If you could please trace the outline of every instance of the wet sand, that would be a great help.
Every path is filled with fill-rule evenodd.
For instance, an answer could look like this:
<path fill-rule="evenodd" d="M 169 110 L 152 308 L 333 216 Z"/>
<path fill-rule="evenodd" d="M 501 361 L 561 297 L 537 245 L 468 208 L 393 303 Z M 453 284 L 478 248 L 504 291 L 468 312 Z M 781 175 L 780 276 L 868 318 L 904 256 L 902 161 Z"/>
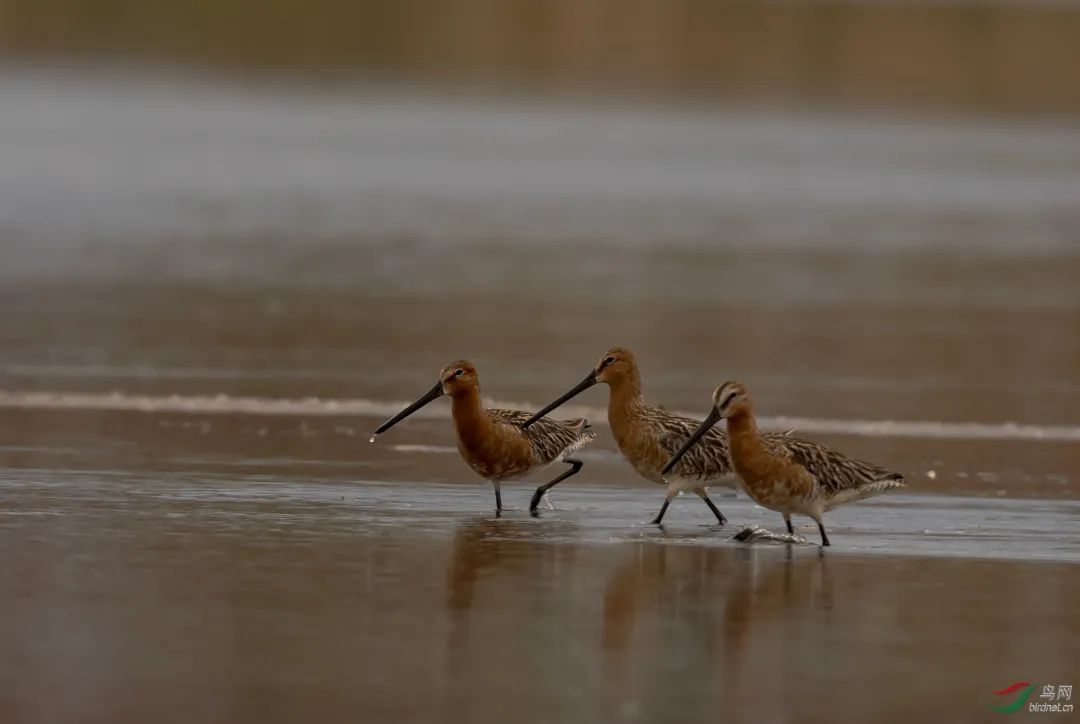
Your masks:
<path fill-rule="evenodd" d="M 987 721 L 995 691 L 1016 681 L 1074 684 L 1080 659 L 1080 377 L 1076 130 L 797 117 L 765 119 L 718 112 L 544 110 L 462 105 L 433 118 L 433 100 L 228 95 L 219 89 L 180 88 L 175 96 L 134 84 L 69 85 L 0 77 L 0 309 L 0 544 L 8 560 L 0 573 L 1 713 L 9 721 L 689 721 Z M 566 413 L 591 415 L 600 434 L 580 475 L 553 492 L 557 510 L 532 520 L 522 511 L 537 480 L 507 486 L 508 515 L 493 519 L 491 490 L 457 459 L 445 403 L 437 403 L 369 446 L 366 436 L 385 416 L 426 389 L 442 364 L 466 354 L 478 364 L 486 396 L 500 404 L 534 408 L 576 383 L 611 343 L 636 350 L 651 401 L 701 416 L 714 386 L 733 376 L 749 383 L 765 420 L 905 473 L 910 489 L 830 513 L 832 547 L 734 544 L 728 538 L 745 523 L 780 529 L 780 518 L 736 497 L 717 497 L 732 525 L 718 530 L 698 500 L 677 500 L 664 530 L 642 525 L 660 505 L 660 489 L 639 479 L 617 455 L 603 420 L 604 390 L 585 393 Z"/>

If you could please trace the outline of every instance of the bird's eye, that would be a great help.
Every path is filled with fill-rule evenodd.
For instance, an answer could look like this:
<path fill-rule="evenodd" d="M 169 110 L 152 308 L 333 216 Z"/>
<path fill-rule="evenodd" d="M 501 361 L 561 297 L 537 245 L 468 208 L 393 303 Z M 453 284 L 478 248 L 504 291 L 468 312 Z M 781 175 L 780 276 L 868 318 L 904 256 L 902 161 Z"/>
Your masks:
<path fill-rule="evenodd" d="M 615 360 L 612 356 L 608 356 L 603 361 L 605 366 L 613 364 Z"/>
<path fill-rule="evenodd" d="M 460 377 L 464 374 L 464 370 L 459 368 L 454 372 L 454 376 L 456 377 Z"/>

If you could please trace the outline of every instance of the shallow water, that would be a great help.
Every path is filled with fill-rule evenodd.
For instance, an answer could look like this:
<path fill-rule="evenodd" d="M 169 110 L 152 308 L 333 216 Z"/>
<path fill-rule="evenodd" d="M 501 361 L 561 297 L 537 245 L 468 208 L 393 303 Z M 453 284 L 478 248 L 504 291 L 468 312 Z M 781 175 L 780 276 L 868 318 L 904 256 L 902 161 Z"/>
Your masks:
<path fill-rule="evenodd" d="M 1016 497 L 1008 475 L 997 483 L 1010 497 L 977 497 L 985 483 L 960 495 L 894 494 L 839 509 L 827 516 L 833 547 L 820 549 L 811 526 L 798 526 L 811 545 L 739 544 L 729 539 L 744 524 L 781 528 L 780 517 L 724 490 L 713 491 L 731 524 L 719 529 L 700 500 L 680 498 L 661 529 L 645 524 L 660 504 L 661 488 L 637 479 L 604 438 L 584 454 L 585 472 L 552 491 L 556 509 L 532 519 L 525 510 L 532 487 L 526 481 L 505 486 L 506 513 L 496 519 L 490 486 L 473 478 L 450 446 L 447 420 L 421 419 L 368 444 L 364 435 L 380 418 L 9 409 L 0 413 L 1 487 L 0 546 L 9 553 L 0 581 L 0 632 L 8 643 L 0 678 L 19 683 L 2 698 L 12 721 L 262 721 L 370 719 L 490 721 L 705 720 L 721 710 L 734 719 L 834 721 L 985 720 L 996 691 L 1017 680 L 1069 682 L 1079 658 L 1080 502 Z"/>
<path fill-rule="evenodd" d="M 1073 128 L 691 111 L 549 107 L 384 95 L 327 96 L 11 72 L 0 77 L 0 427 L 1 634 L 8 643 L 0 668 L 0 709 L 10 721 L 538 720 L 986 721 L 994 692 L 1016 681 L 1075 684 L 1080 601 L 1080 216 L 1080 137 Z M 702 416 L 712 387 L 733 376 L 748 382 L 767 426 L 786 428 L 905 473 L 909 490 L 829 513 L 832 548 L 730 542 L 741 525 L 782 526 L 778 516 L 716 491 L 731 524 L 719 530 L 698 500 L 677 500 L 662 531 L 644 524 L 660 504 L 660 489 L 639 479 L 618 455 L 604 423 L 605 390 L 589 390 L 564 411 L 594 417 L 599 433 L 581 474 L 554 490 L 556 511 L 528 518 L 529 483 L 507 485 L 508 514 L 494 520 L 491 491 L 458 460 L 444 401 L 368 444 L 376 424 L 429 387 L 441 365 L 465 355 L 477 362 L 487 396 L 500 404 L 534 409 L 578 381 L 611 343 L 636 350 L 649 400 Z"/>
<path fill-rule="evenodd" d="M 487 485 L 431 485 L 400 473 L 392 483 L 299 473 L 318 458 L 319 441 L 310 438 L 305 460 L 278 460 L 296 473 L 238 471 L 216 460 L 186 460 L 183 471 L 123 468 L 129 454 L 92 443 L 102 469 L 9 468 L 3 474 L 6 503 L 0 515 L 0 545 L 9 553 L 0 580 L 0 629 L 7 644 L 0 677 L 19 684 L 4 695 L 4 709 L 13 722 L 76 720 L 255 721 L 379 719 L 493 721 L 712 719 L 719 709 L 732 718 L 827 721 L 985 720 L 995 691 L 1018 679 L 1063 682 L 1076 672 L 1080 539 L 1077 503 L 896 495 L 843 509 L 829 516 L 833 547 L 735 544 L 728 539 L 738 525 L 755 522 L 779 528 L 779 518 L 742 500 L 718 499 L 733 524 L 719 530 L 698 500 L 676 500 L 664 530 L 642 524 L 659 505 L 659 489 L 636 481 L 620 487 L 567 484 L 553 494 L 558 510 L 532 519 L 523 510 L 529 491 L 516 485 L 504 493 L 512 509 L 497 520 Z M 54 455 L 90 454 L 76 444 Z"/>

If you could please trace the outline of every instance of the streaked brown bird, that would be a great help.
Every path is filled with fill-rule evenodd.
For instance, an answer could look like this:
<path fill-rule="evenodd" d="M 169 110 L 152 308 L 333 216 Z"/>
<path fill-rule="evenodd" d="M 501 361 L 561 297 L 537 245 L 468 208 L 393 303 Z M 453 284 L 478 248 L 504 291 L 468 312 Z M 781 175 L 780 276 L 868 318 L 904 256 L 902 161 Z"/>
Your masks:
<path fill-rule="evenodd" d="M 676 473 L 684 456 L 691 453 L 701 440 L 712 434 L 714 424 L 726 418 L 731 459 L 747 493 L 760 505 L 783 514 L 789 534 L 793 532 L 791 514 L 806 515 L 817 522 L 824 547 L 830 545 L 823 523 L 823 513 L 841 505 L 905 486 L 903 476 L 870 463 L 849 458 L 826 446 L 789 436 L 779 440 L 759 432 L 748 391 L 742 383 L 730 380 L 714 390 L 712 408 L 709 415 L 663 468 L 662 474 Z"/>
<path fill-rule="evenodd" d="M 452 400 L 452 416 L 456 433 L 458 449 L 465 462 L 479 475 L 490 481 L 494 487 L 497 513 L 502 511 L 501 482 L 523 477 L 559 461 L 567 463 L 572 467 L 538 488 L 531 499 L 530 511 L 534 513 L 546 493 L 557 484 L 579 472 L 584 463 L 569 456 L 596 437 L 586 418 L 560 421 L 547 421 L 533 429 L 524 429 L 522 425 L 529 417 L 528 412 L 485 408 L 481 401 L 479 380 L 476 368 L 467 360 L 459 360 L 443 368 L 435 385 L 420 398 L 380 426 L 370 438 L 370 442 L 397 423 L 441 396 L 448 395 Z"/>
<path fill-rule="evenodd" d="M 721 525 L 727 520 L 708 496 L 708 487 L 715 485 L 736 487 L 737 481 L 729 462 L 726 435 L 720 430 L 708 431 L 702 444 L 686 452 L 666 481 L 660 472 L 674 454 L 699 425 L 701 421 L 672 414 L 660 408 L 649 405 L 644 401 L 639 371 L 632 352 L 620 347 L 613 347 L 604 354 L 582 382 L 529 418 L 524 424 L 524 429 L 539 423 L 546 414 L 597 383 L 606 383 L 609 387 L 608 420 L 619 449 L 635 470 L 649 481 L 666 486 L 665 499 L 652 524 L 661 524 L 671 500 L 684 491 L 694 492 L 707 504 Z"/>

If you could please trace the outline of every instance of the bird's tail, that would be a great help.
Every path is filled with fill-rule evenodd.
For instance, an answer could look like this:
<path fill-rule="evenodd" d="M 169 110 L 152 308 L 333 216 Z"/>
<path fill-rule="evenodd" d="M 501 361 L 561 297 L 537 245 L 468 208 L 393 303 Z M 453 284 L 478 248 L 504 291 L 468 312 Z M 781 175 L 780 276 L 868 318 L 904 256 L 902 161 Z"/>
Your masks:
<path fill-rule="evenodd" d="M 840 490 L 829 499 L 826 510 L 848 503 L 876 496 L 888 491 L 906 487 L 903 475 L 896 473 L 886 473 L 881 476 L 857 486 Z"/>
<path fill-rule="evenodd" d="M 566 426 L 572 429 L 584 440 L 589 441 L 595 439 L 596 433 L 588 419 L 583 417 L 575 419 L 560 421 Z"/>
<path fill-rule="evenodd" d="M 583 417 L 564 421 L 564 424 L 580 432 L 592 429 L 592 426 L 588 419 Z"/>

